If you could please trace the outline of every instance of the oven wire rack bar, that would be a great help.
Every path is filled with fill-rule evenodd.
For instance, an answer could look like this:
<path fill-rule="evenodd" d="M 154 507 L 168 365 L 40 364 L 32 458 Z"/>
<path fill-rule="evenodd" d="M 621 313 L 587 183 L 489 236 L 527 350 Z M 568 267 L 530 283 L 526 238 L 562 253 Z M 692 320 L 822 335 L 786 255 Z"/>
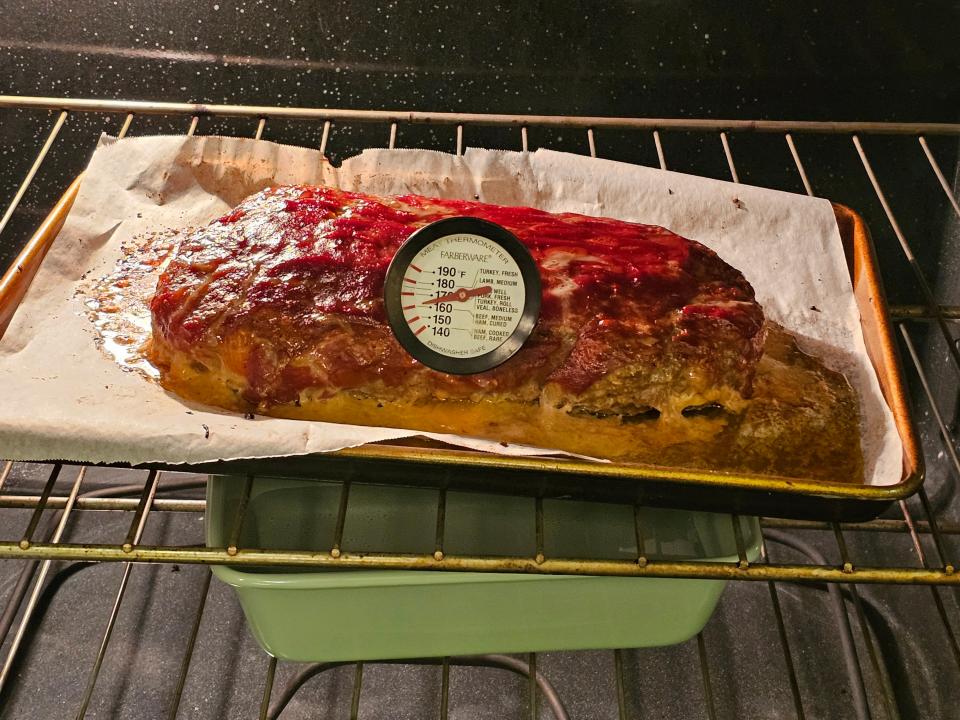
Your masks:
<path fill-rule="evenodd" d="M 750 564 L 745 555 L 742 538 L 737 532 L 739 559 L 736 563 L 660 562 L 647 559 L 639 543 L 636 562 L 545 558 L 538 532 L 537 553 L 533 558 L 458 557 L 443 553 L 445 494 L 438 492 L 436 551 L 431 555 L 402 555 L 386 553 L 352 553 L 340 547 L 350 487 L 345 483 L 335 536 L 327 554 L 236 547 L 140 546 L 139 539 L 151 512 L 204 512 L 204 500 L 159 497 L 161 473 L 147 472 L 139 498 L 85 496 L 79 492 L 87 469 L 81 466 L 67 496 L 53 494 L 62 466 L 54 465 L 41 495 L 19 495 L 2 489 L 14 466 L 9 461 L 0 468 L 0 507 L 32 511 L 21 539 L 0 542 L 0 558 L 44 560 L 0 676 L 0 690 L 4 686 L 44 580 L 54 560 L 118 561 L 127 563 L 77 717 L 85 716 L 133 563 L 152 562 L 253 565 L 295 565 L 311 567 L 362 567 L 622 575 L 657 577 L 707 577 L 767 582 L 786 664 L 795 717 L 802 720 L 805 714 L 775 581 L 844 583 L 853 599 L 854 612 L 873 670 L 882 681 L 882 699 L 888 715 L 894 718 L 896 702 L 865 616 L 856 583 L 927 584 L 959 668 L 960 649 L 937 585 L 960 585 L 960 577 L 947 557 L 944 536 L 960 535 L 960 524 L 938 522 L 922 489 L 919 496 L 927 520 L 915 520 L 905 501 L 899 504 L 904 520 L 882 519 L 864 523 L 837 523 L 763 518 L 762 561 Z M 937 304 L 888 203 L 860 139 L 859 134 L 914 135 L 958 218 L 960 206 L 927 143 L 925 135 L 960 135 L 960 123 L 860 123 L 569 117 L 343 110 L 0 96 L 0 108 L 55 110 L 60 114 L 0 222 L 1 232 L 28 189 L 71 112 L 123 113 L 124 119 L 118 135 L 126 135 L 137 113 L 190 116 L 188 135 L 195 134 L 201 115 L 256 117 L 256 139 L 262 138 L 269 118 L 299 118 L 324 122 L 320 150 L 325 152 L 333 122 L 390 123 L 388 147 L 395 147 L 398 123 L 421 123 L 456 126 L 456 154 L 463 153 L 465 125 L 500 125 L 520 127 L 522 150 L 528 150 L 528 126 L 584 128 L 589 155 L 597 157 L 597 130 L 626 129 L 651 131 L 661 169 L 667 169 L 662 130 L 684 130 L 716 133 L 734 182 L 739 180 L 728 133 L 747 132 L 781 133 L 808 195 L 814 193 L 793 137 L 795 133 L 850 134 L 866 173 L 923 291 L 925 303 L 890 308 L 951 460 L 953 483 L 960 479 L 955 437 L 944 421 L 907 327 L 910 322 L 936 322 L 960 371 L 960 359 L 949 322 L 960 319 L 960 307 Z M 848 552 L 844 532 L 908 532 L 919 560 L 917 567 L 860 567 Z M 130 528 L 122 543 L 90 545 L 59 542 L 74 511 L 132 512 Z M 788 542 L 782 531 L 833 531 L 841 562 L 835 565 L 808 551 L 806 564 L 771 563 L 767 550 L 768 542 Z M 862 669 L 849 624 L 840 623 L 840 637 L 847 659 L 856 716 L 869 718 Z M 168 715 L 175 719 L 205 606 L 211 577 L 207 572 Z M 708 716 L 716 717 L 706 642 L 702 633 L 696 639 Z M 260 718 L 275 717 L 282 708 L 270 705 L 278 661 L 271 657 L 266 667 Z M 45 511 L 61 512 L 50 541 L 35 542 L 33 535 Z M 529 678 L 530 717 L 538 717 L 536 654 L 530 654 L 525 673 Z M 620 719 L 626 719 L 624 670 L 620 651 L 613 651 Z M 440 717 L 447 717 L 450 659 L 441 659 Z M 357 663 L 350 715 L 356 718 L 362 686 L 363 663 Z M 932 537 L 937 561 L 929 561 L 920 537 Z M 237 538 L 243 520 L 242 503 L 231 538 Z M 542 528 L 542 503 L 537 502 L 536 528 Z M 838 618 L 848 616 L 841 597 Z M 792 546 L 803 553 L 804 545 L 794 537 Z"/>
<path fill-rule="evenodd" d="M 239 117 L 248 117 L 267 120 L 274 118 L 328 121 L 332 122 L 411 123 L 461 126 L 474 125 L 528 127 L 532 126 L 581 128 L 588 131 L 587 142 L 595 130 L 625 129 L 636 130 L 745 131 L 776 133 L 817 133 L 846 134 L 859 132 L 873 134 L 960 135 L 960 123 L 922 123 L 750 120 L 681 118 L 653 118 L 437 112 L 422 112 L 402 110 L 369 110 L 216 104 L 43 97 L 0 95 L 0 108 L 55 110 L 63 112 L 79 112 Z"/>

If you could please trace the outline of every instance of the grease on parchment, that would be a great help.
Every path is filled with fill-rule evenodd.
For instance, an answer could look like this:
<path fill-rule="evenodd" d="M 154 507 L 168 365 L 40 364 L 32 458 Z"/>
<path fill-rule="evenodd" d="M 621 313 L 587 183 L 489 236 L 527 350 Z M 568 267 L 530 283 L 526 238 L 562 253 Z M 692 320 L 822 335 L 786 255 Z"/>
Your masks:
<path fill-rule="evenodd" d="M 168 263 L 182 234 L 190 230 L 170 229 L 130 238 L 122 243 L 120 255 L 112 271 L 95 279 L 84 278 L 78 285 L 75 296 L 80 298 L 84 307 L 83 313 L 95 329 L 94 345 L 125 372 L 135 372 L 152 381 L 159 380 L 159 372 L 146 357 L 146 347 L 152 334 L 150 303 L 156 288 L 158 278 Z"/>

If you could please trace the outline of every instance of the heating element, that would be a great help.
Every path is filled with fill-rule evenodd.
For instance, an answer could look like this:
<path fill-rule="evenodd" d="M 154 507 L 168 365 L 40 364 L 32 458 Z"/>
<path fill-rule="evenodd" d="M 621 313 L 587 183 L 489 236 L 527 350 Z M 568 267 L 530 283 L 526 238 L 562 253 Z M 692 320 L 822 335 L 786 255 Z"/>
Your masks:
<path fill-rule="evenodd" d="M 937 510 L 922 487 L 917 502 L 898 501 L 896 515 L 858 524 L 764 518 L 764 553 L 760 562 L 748 562 L 739 522 L 732 518 L 740 559 L 735 563 L 657 562 L 645 557 L 643 528 L 635 511 L 638 555 L 635 561 L 555 558 L 544 553 L 544 509 L 542 499 L 531 499 L 534 554 L 522 557 L 459 556 L 444 552 L 446 491 L 437 491 L 435 548 L 431 554 L 396 554 L 385 550 L 354 552 L 343 540 L 351 489 L 361 478 L 341 483 L 337 524 L 327 553 L 269 550 L 237 546 L 246 511 L 246 501 L 239 505 L 229 545 L 212 549 L 189 544 L 142 544 L 141 537 L 152 513 L 201 514 L 205 501 L 176 494 L 203 481 L 166 472 L 129 470 L 129 485 L 86 494 L 83 484 L 89 469 L 58 464 L 44 467 L 42 490 L 28 494 L 4 487 L 8 479 L 26 471 L 25 464 L 8 462 L 0 467 L 0 509 L 20 510 L 23 532 L 0 539 L 0 557 L 40 563 L 35 580 L 28 575 L 18 595 L 28 603 L 0 674 L 0 692 L 9 679 L 23 637 L 54 561 L 102 561 L 127 563 L 79 715 L 86 711 L 124 594 L 132 564 L 136 562 L 254 566 L 286 565 L 315 568 L 373 568 L 711 578 L 767 582 L 787 673 L 782 682 L 789 686 L 797 718 L 806 716 L 780 602 L 781 582 L 831 583 L 851 596 L 855 626 L 863 644 L 859 652 L 839 592 L 830 595 L 840 606 L 838 640 L 849 662 L 853 704 L 859 713 L 866 705 L 863 670 L 886 679 L 857 587 L 864 583 L 928 585 L 933 609 L 960 671 L 960 648 L 953 626 L 957 619 L 956 595 L 937 586 L 960 585 L 955 553 L 960 524 L 945 517 L 957 508 Z M 913 274 L 918 290 L 914 303 L 891 306 L 910 385 L 922 389 L 917 415 L 929 416 L 939 436 L 925 437 L 927 457 L 943 454 L 950 484 L 960 479 L 957 438 L 924 365 L 916 335 L 921 323 L 941 334 L 951 372 L 960 373 L 955 321 L 960 319 L 960 306 L 937 304 L 932 283 L 923 273 L 908 239 L 898 223 L 868 151 L 873 135 L 894 135 L 915 138 L 916 159 L 925 163 L 960 220 L 960 204 L 927 138 L 935 135 L 960 136 L 960 124 L 808 122 L 526 116 L 287 108 L 0 96 L 0 107 L 52 112 L 53 125 L 0 223 L 2 233 L 70 118 L 81 113 L 99 113 L 117 135 L 137 134 L 137 120 L 148 114 L 181 117 L 186 134 L 194 134 L 202 117 L 249 118 L 251 137 L 269 139 L 272 120 L 294 119 L 321 124 L 319 150 L 327 152 L 335 129 L 363 122 L 381 130 L 386 147 L 397 147 L 398 130 L 408 125 L 425 125 L 450 136 L 450 149 L 462 154 L 474 127 L 508 127 L 516 142 L 514 149 L 528 150 L 531 128 L 558 128 L 582 134 L 582 150 L 596 157 L 605 132 L 634 132 L 637 143 L 653 142 L 661 169 L 669 167 L 669 132 L 691 132 L 707 138 L 724 157 L 732 181 L 739 182 L 734 139 L 740 133 L 764 133 L 782 137 L 782 151 L 810 196 L 816 191 L 802 157 L 803 135 L 838 136 L 848 140 Z M 81 510 L 125 517 L 128 530 L 112 541 L 93 544 L 60 541 Z M 900 553 L 891 553 L 890 563 L 860 560 L 856 551 L 862 538 L 908 536 L 914 552 L 910 563 Z M 538 676 L 535 654 L 525 663 L 502 658 L 479 660 L 529 676 L 531 717 L 538 717 L 538 694 L 545 694 L 556 715 L 551 685 Z M 707 713 L 714 718 L 713 677 L 702 633 L 697 639 Z M 266 663 L 261 717 L 271 716 L 282 699 L 273 689 L 277 660 Z M 179 674 L 177 698 L 189 671 L 193 646 L 205 605 L 201 600 Z M 622 656 L 614 652 L 620 718 L 627 717 Z M 437 703 L 441 717 L 446 717 L 449 666 L 465 659 L 440 660 L 444 691 Z M 804 538 L 833 534 L 832 557 L 825 557 Z M 896 698 L 888 680 L 880 683 L 885 714 L 895 718 Z M 363 675 L 363 664 L 357 664 L 351 714 L 356 715 Z M 207 594 L 210 573 L 205 573 L 203 597 Z M 247 476 L 247 498 L 254 478 Z M 800 556 L 803 562 L 779 560 Z"/>

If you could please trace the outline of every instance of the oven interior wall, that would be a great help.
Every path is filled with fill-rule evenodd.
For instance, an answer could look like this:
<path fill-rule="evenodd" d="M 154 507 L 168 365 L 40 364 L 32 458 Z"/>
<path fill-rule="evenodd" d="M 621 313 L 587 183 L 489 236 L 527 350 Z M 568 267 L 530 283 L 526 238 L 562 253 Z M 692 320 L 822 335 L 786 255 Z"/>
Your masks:
<path fill-rule="evenodd" d="M 960 7 L 955 3 L 730 3 L 653 1 L 496 3 L 330 2 L 111 3 L 0 0 L 0 93 L 301 106 L 581 115 L 957 122 L 960 118 Z M 137 566 L 88 716 L 159 717 L 169 699 L 205 570 L 195 567 Z M 75 711 L 122 567 L 102 565 L 74 572 L 51 594 L 41 622 L 31 635 L 1 717 L 54 717 Z M 879 674 L 859 647 L 874 716 L 894 717 L 881 698 L 882 675 L 888 672 L 902 717 L 947 717 L 960 700 L 957 663 L 928 588 L 860 587 L 867 615 L 883 656 Z M 705 636 L 719 716 L 777 717 L 791 702 L 767 585 L 732 582 Z M 960 232 L 958 218 L 914 138 L 870 136 L 865 145 L 897 220 L 942 303 L 960 304 Z M 214 584 L 181 709 L 183 717 L 249 717 L 258 705 L 265 659 L 244 628 L 240 610 L 225 587 Z M 918 302 L 917 283 L 848 136 L 796 136 L 815 193 L 857 209 L 872 229 L 891 303 Z M 778 585 L 808 718 L 850 717 L 849 690 L 828 595 L 822 587 Z M 705 712 L 696 641 L 672 648 L 625 652 L 627 717 L 703 717 Z M 5 268 L 65 187 L 86 163 L 99 131 L 116 132 L 124 118 L 74 114 L 0 239 L 0 267 Z M 541 658 L 541 669 L 553 681 L 574 717 L 617 717 L 617 698 L 611 653 L 555 653 Z M 368 667 L 360 706 L 362 717 L 423 717 L 435 712 L 440 680 L 436 667 Z M 497 670 L 454 669 L 451 674 L 451 717 L 525 717 L 526 682 Z M 55 119 L 45 113 L 4 110 L 0 112 L 0 208 L 12 198 Z M 741 181 L 800 193 L 804 190 L 782 136 L 744 133 L 730 136 Z M 942 520 L 960 521 L 952 466 L 915 374 L 908 370 L 927 456 L 928 493 Z M 729 180 L 727 163 L 716 134 L 663 133 L 665 157 L 669 168 Z M 949 427 L 957 425 L 958 380 L 938 333 L 915 324 L 910 330 Z M 354 669 L 348 666 L 310 682 L 286 712 L 296 718 L 321 709 L 336 718 L 350 706 Z M 910 539 L 890 532 L 848 536 L 852 554 L 865 565 L 912 561 Z M 598 156 L 656 166 L 658 162 L 650 133 L 597 132 Z M 335 126 L 327 148 L 334 162 L 389 140 L 387 125 Z M 202 542 L 200 518 L 157 515 L 148 527 L 148 541 Z M 454 131 L 401 124 L 396 145 L 454 150 Z M 270 121 L 264 138 L 315 147 L 321 138 L 318 123 Z M 585 133 L 530 131 L 530 146 L 587 153 Z M 465 145 L 520 149 L 518 130 L 468 127 Z M 930 147 L 957 193 L 957 137 L 930 137 Z M 88 512 L 71 539 L 115 537 L 127 530 Z M 130 134 L 184 133 L 187 126 L 178 118 L 136 117 Z M 250 120 L 201 118 L 198 133 L 251 135 L 256 125 Z M 16 490 L 42 487 L 41 468 L 19 465 L 10 481 Z M 805 534 L 831 560 L 837 554 L 832 535 Z M 0 588 L 12 585 L 20 564 L 0 564 Z M 941 594 L 951 623 L 960 623 L 955 592 Z M 118 476 L 93 472 L 89 489 Z M 792 551 L 777 547 L 776 558 L 789 560 Z"/>

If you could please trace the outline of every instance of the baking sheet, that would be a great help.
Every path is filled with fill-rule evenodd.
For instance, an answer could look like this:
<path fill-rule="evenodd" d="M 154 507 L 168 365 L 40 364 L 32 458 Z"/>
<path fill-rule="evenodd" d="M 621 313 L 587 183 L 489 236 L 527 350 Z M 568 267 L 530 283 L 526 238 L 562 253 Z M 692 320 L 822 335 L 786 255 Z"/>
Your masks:
<path fill-rule="evenodd" d="M 549 452 L 540 449 L 424 432 L 243 416 L 186 404 L 136 373 L 125 372 L 94 345 L 96 332 L 84 313 L 83 278 L 112 271 L 124 242 L 159 229 L 201 225 L 224 213 L 246 195 L 269 185 L 295 182 L 325 183 L 376 194 L 415 193 L 589 214 L 662 225 L 713 248 L 751 281 L 768 317 L 791 329 L 804 347 L 847 375 L 861 397 L 866 478 L 871 485 L 898 483 L 902 473 L 902 446 L 865 351 L 857 310 L 832 209 L 829 201 L 603 160 L 543 150 L 527 153 L 470 149 L 461 157 L 432 151 L 371 149 L 333 169 L 317 151 L 240 138 L 169 137 L 102 138 L 89 166 L 73 209 L 0 345 L 0 456 L 17 460 L 58 459 L 85 462 L 194 462 L 304 454 L 417 435 L 489 452 L 526 455 Z"/>

